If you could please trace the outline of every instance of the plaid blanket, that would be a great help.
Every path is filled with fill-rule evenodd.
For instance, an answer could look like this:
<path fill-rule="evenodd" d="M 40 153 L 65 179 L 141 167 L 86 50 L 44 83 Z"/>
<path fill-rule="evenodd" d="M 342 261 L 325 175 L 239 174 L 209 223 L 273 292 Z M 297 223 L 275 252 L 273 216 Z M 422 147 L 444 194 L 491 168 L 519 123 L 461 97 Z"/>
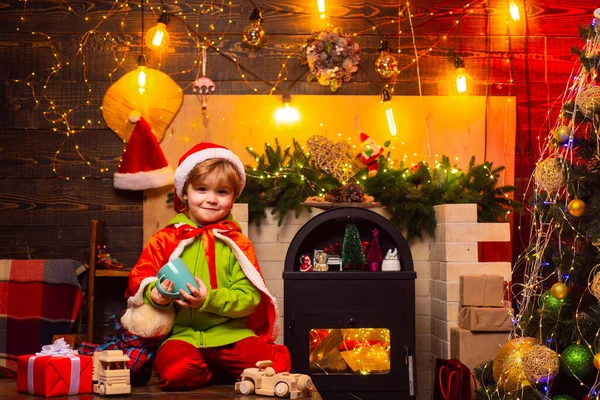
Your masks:
<path fill-rule="evenodd" d="M 41 350 L 41 346 L 52 343 L 53 334 L 69 334 L 83 301 L 83 294 L 75 271 L 82 263 L 68 259 L 59 259 L 57 260 L 0 260 L 0 366 L 15 371 L 17 370 L 17 359 L 19 355 L 31 354 Z"/>
<path fill-rule="evenodd" d="M 144 338 L 130 332 L 121 325 L 114 314 L 108 320 L 109 325 L 116 331 L 116 336 L 105 337 L 105 343 L 101 344 L 96 344 L 85 342 L 81 343 L 78 350 L 79 354 L 88 355 L 92 356 L 95 351 L 114 350 L 122 350 L 130 359 L 128 365 L 130 370 L 132 386 L 142 386 L 146 384 L 151 377 L 153 362 L 157 349 L 167 335 L 153 338 Z"/>

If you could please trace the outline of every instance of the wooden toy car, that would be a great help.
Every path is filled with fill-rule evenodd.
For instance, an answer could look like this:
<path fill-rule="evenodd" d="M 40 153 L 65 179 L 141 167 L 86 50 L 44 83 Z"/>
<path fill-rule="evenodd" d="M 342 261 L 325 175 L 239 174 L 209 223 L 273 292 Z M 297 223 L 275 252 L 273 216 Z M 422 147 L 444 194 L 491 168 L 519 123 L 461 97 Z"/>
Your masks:
<path fill-rule="evenodd" d="M 258 395 L 275 396 L 282 398 L 286 398 L 295 399 L 303 397 L 310 397 L 310 388 L 312 385 L 312 380 L 308 375 L 300 374 L 294 374 L 286 372 L 280 373 L 276 373 L 272 367 L 272 361 L 267 360 L 256 362 L 257 368 L 246 368 L 241 375 L 241 382 L 236 382 L 234 389 L 244 395 L 249 395 L 255 393 Z"/>
<path fill-rule="evenodd" d="M 102 396 L 106 395 L 121 394 L 126 394 L 131 393 L 130 376 L 130 372 L 127 366 L 129 361 L 129 357 L 123 354 L 122 350 L 106 350 L 102 352 L 98 351 L 93 354 L 93 365 L 92 380 L 95 382 L 93 386 L 93 392 Z"/>

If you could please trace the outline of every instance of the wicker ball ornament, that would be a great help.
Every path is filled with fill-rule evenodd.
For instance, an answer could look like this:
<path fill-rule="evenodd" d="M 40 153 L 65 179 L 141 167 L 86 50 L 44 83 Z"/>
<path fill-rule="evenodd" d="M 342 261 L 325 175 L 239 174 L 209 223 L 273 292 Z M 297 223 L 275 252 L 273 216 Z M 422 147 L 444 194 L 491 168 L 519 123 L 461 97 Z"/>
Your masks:
<path fill-rule="evenodd" d="M 551 193 L 558 191 L 565 183 L 565 173 L 559 160 L 553 157 L 549 157 L 539 163 L 535 170 L 534 176 L 535 182 L 539 187 L 548 192 Z"/>
<path fill-rule="evenodd" d="M 557 282 L 552 286 L 551 291 L 552 296 L 556 299 L 561 300 L 568 296 L 569 290 L 568 286 L 562 282 Z"/>
<path fill-rule="evenodd" d="M 578 109 L 586 118 L 593 119 L 594 114 L 600 112 L 600 87 L 592 86 L 588 88 L 579 92 L 575 101 Z"/>
<path fill-rule="evenodd" d="M 594 276 L 591 283 L 589 285 L 589 289 L 593 296 L 595 296 L 598 301 L 600 301 L 600 272 L 597 272 Z"/>
<path fill-rule="evenodd" d="M 520 388 L 525 385 L 529 384 L 525 374 L 523 362 L 526 354 L 538 344 L 534 338 L 525 337 L 513 339 L 502 346 L 493 359 L 493 376 L 498 386 L 507 391 L 512 391 Z"/>
<path fill-rule="evenodd" d="M 527 352 L 523 358 L 523 370 L 528 381 L 532 383 L 536 383 L 540 382 L 545 383 L 554 378 L 558 374 L 560 367 L 559 358 L 557 353 L 544 345 L 535 345 Z"/>
<path fill-rule="evenodd" d="M 568 207 L 568 213 L 575 217 L 579 217 L 583 215 L 585 210 L 585 202 L 579 199 L 574 199 L 569 202 Z"/>
<path fill-rule="evenodd" d="M 572 378 L 576 378 L 580 380 L 584 379 L 592 373 L 595 356 L 587 346 L 582 344 L 572 344 L 563 350 L 560 357 L 561 361 L 561 372 L 566 375 Z"/>

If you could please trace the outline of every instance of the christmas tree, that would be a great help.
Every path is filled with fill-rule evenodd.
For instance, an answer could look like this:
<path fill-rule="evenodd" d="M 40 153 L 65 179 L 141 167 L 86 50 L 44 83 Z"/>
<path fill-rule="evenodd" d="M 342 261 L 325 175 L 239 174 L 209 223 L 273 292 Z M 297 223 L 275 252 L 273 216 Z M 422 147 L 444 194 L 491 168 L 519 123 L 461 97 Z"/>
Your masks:
<path fill-rule="evenodd" d="M 365 259 L 363 251 L 362 244 L 357 227 L 354 224 L 350 223 L 346 226 L 344 237 L 342 251 L 342 269 L 346 270 L 359 271 L 365 263 Z"/>
<path fill-rule="evenodd" d="M 381 263 L 383 259 L 381 252 L 378 235 L 379 233 L 377 229 L 372 229 L 373 238 L 370 244 L 366 259 L 370 271 L 379 271 L 381 268 Z"/>
<path fill-rule="evenodd" d="M 600 63 L 600 20 L 595 20 L 590 27 L 582 28 L 580 33 L 586 44 L 582 49 L 576 51 L 580 60 L 563 96 L 560 112 L 550 132 L 542 143 L 540 160 L 533 174 L 530 208 L 531 224 L 529 246 L 516 263 L 513 279 L 522 275 L 522 281 L 512 286 L 516 302 L 514 326 L 509 342 L 502 347 L 491 362 L 476 369 L 483 386 L 477 391 L 476 399 L 597 399 L 599 386 L 600 352 L 600 275 L 598 267 L 600 262 L 600 91 L 597 80 Z"/>

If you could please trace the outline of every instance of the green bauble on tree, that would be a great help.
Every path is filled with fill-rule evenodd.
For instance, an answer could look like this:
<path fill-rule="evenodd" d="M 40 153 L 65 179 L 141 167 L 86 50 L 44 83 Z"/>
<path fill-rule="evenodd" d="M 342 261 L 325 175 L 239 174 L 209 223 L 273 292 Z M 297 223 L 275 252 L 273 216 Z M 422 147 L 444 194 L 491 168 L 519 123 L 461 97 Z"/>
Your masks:
<path fill-rule="evenodd" d="M 552 295 L 551 289 L 544 292 L 540 297 L 539 301 L 540 311 L 553 314 L 554 315 L 567 316 L 572 313 L 572 297 L 568 294 L 564 298 L 559 300 Z"/>
<path fill-rule="evenodd" d="M 366 261 L 364 255 L 361 241 L 357 227 L 350 222 L 346 227 L 344 236 L 342 252 L 342 267 L 344 270 L 359 271 Z"/>
<path fill-rule="evenodd" d="M 559 395 L 552 397 L 552 400 L 574 400 L 576 399 L 571 396 L 567 395 Z"/>
<path fill-rule="evenodd" d="M 584 379 L 592 373 L 596 371 L 593 364 L 594 355 L 588 347 L 588 346 L 581 344 L 572 344 L 563 350 L 560 357 L 561 363 L 561 372 L 572 378 L 576 378 L 580 380 Z"/>

